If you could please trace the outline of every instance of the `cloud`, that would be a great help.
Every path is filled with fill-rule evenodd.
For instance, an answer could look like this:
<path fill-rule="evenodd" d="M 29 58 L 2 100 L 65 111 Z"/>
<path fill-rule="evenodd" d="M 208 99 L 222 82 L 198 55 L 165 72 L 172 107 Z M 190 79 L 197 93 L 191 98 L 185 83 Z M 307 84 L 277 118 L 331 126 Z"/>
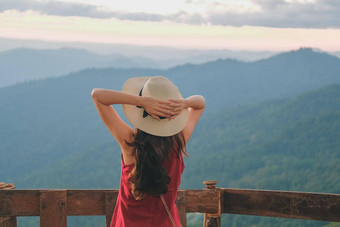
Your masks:
<path fill-rule="evenodd" d="M 39 12 L 43 14 L 57 15 L 64 16 L 83 16 L 96 17 L 100 16 L 98 13 L 97 7 L 86 4 L 73 3 L 69 3 L 53 1 L 47 1 L 47 2 L 31 0 L 2 0 L 0 7 L 0 11 L 10 10 L 14 9 L 22 12 L 25 11 L 31 10 Z"/>
<path fill-rule="evenodd" d="M 206 21 L 212 24 L 221 25 L 242 26 L 246 25 L 255 26 L 273 27 L 284 28 L 340 28 L 340 1 L 324 0 L 292 0 L 288 1 L 278 0 L 252 0 L 253 7 L 248 10 L 242 11 L 237 11 L 226 8 L 224 11 L 211 9 L 211 10 L 207 16 Z"/>
<path fill-rule="evenodd" d="M 214 8 L 214 3 L 210 4 L 209 12 L 205 16 L 205 22 L 216 25 L 235 26 L 243 26 L 247 25 L 254 26 L 275 27 L 282 28 L 340 28 L 340 1 L 324 0 L 253 0 L 248 2 L 253 4 L 241 11 L 243 5 L 237 6 L 240 10 L 236 10 L 224 1 L 224 9 L 220 6 L 223 4 L 215 4 L 216 8 Z M 199 19 L 196 23 L 202 23 Z"/>
<path fill-rule="evenodd" d="M 286 5 L 289 4 L 286 1 L 282 0 L 253 0 L 253 3 L 260 6 L 264 9 L 273 10 Z"/>
<path fill-rule="evenodd" d="M 191 24 L 208 24 L 228 26 L 243 26 L 247 25 L 254 26 L 274 27 L 285 28 L 340 28 L 340 1 L 327 0 L 241 0 L 235 3 L 225 0 L 185 0 L 187 8 L 180 10 L 176 13 L 166 15 L 141 12 L 131 12 L 115 11 L 111 9 L 94 5 L 71 2 L 63 2 L 54 0 L 48 1 L 24 0 L 1 0 L 0 12 L 7 10 L 16 10 L 24 12 L 30 10 L 38 12 L 42 14 L 64 16 L 78 16 L 94 18 L 116 18 L 122 20 L 149 21 L 170 21 Z M 196 7 L 204 10 L 197 11 L 189 10 Z"/>
<path fill-rule="evenodd" d="M 158 21 L 162 20 L 162 16 L 156 14 L 144 13 L 143 12 L 137 13 L 130 13 L 117 11 L 113 11 L 107 8 L 102 7 L 88 4 L 79 3 L 71 2 L 49 1 L 23 0 L 1 0 L 0 8 L 0 12 L 7 10 L 15 10 L 23 12 L 29 10 L 38 12 L 42 14 L 62 16 L 77 16 L 95 18 L 115 18 L 123 20 L 129 20 Z"/>

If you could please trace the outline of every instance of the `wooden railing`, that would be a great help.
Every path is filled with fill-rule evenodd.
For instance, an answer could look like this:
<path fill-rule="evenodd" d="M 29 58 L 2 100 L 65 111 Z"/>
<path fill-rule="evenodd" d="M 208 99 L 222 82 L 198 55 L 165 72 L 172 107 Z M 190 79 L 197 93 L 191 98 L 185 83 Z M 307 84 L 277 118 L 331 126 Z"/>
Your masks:
<path fill-rule="evenodd" d="M 254 215 L 262 216 L 292 218 L 340 222 L 340 194 L 329 194 L 297 192 L 258 190 L 215 188 L 216 181 L 205 181 L 207 189 L 197 190 L 179 190 L 176 203 L 178 208 L 182 225 L 186 227 L 186 213 L 197 212 L 204 213 L 204 227 L 221 226 L 220 217 L 222 213 Z M 16 226 L 16 217 L 21 216 L 40 216 L 40 226 L 55 227 L 67 227 L 67 216 L 103 215 L 106 216 L 106 226 L 109 226 L 119 190 L 16 190 L 0 190 L 0 219 L 5 217 L 14 219 L 13 223 L 2 224 L 5 226 Z"/>
<path fill-rule="evenodd" d="M 2 217 L 0 214 L 0 227 L 15 227 L 17 224 L 16 220 L 17 221 L 15 216 L 6 216 Z M 2 189 L 3 190 L 10 190 L 15 189 L 15 188 L 14 184 L 8 184 L 1 182 L 0 183 L 0 193 Z M 2 206 L 1 204 L 5 205 L 3 201 L 0 198 L 0 207 Z"/>

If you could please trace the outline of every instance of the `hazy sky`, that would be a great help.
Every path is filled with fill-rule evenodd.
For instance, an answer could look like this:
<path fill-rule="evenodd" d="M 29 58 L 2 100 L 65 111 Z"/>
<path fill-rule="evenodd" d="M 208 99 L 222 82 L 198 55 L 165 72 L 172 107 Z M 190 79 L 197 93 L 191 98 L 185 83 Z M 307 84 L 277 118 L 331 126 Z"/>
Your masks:
<path fill-rule="evenodd" d="M 66 42 L 72 41 L 102 43 L 119 43 L 145 45 L 157 45 L 184 48 L 212 49 L 255 50 L 272 50 L 277 51 L 295 49 L 301 47 L 314 47 L 329 51 L 340 51 L 340 1 L 334 0 L 197 0 L 174 0 L 168 1 L 154 0 L 32 0 L 0 0 L 0 37 L 7 38 L 32 39 Z"/>

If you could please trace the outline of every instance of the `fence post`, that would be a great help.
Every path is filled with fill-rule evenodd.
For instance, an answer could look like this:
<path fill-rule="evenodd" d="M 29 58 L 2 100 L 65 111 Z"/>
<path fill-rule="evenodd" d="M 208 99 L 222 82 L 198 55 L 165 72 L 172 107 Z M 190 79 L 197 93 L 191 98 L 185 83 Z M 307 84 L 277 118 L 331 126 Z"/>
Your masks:
<path fill-rule="evenodd" d="M 181 225 L 182 227 L 186 227 L 187 226 L 186 217 L 186 208 L 185 195 L 185 191 L 178 191 L 176 202 L 176 204 L 178 211 L 180 219 Z"/>
<path fill-rule="evenodd" d="M 117 199 L 118 195 L 117 193 L 110 191 L 106 191 L 105 194 L 105 209 L 106 223 L 106 227 L 110 227 L 111 222 L 113 213 Z"/>
<path fill-rule="evenodd" d="M 52 227 L 66 227 L 67 225 L 67 191 L 65 190 L 41 190 L 40 193 L 39 197 L 40 207 L 40 226 L 43 227 L 47 226 Z"/>
<path fill-rule="evenodd" d="M 203 182 L 208 190 L 218 190 L 219 192 L 219 196 L 218 213 L 212 214 L 204 213 L 203 220 L 203 227 L 220 227 L 221 225 L 221 206 L 222 202 L 221 199 L 222 199 L 221 195 L 221 191 L 218 189 L 216 189 L 216 187 L 217 181 L 205 181 Z"/>
<path fill-rule="evenodd" d="M 17 220 L 16 216 L 12 216 L 8 217 L 0 217 L 0 227 L 17 227 Z M 15 187 L 13 183 L 9 184 L 6 184 L 2 182 L 0 182 L 0 190 L 10 190 L 15 189 Z"/>

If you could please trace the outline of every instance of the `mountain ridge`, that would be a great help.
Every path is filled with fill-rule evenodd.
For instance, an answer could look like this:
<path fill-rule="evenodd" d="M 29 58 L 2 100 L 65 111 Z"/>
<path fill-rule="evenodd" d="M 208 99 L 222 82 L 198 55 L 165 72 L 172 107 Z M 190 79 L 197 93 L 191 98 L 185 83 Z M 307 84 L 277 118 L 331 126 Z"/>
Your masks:
<path fill-rule="evenodd" d="M 122 55 L 115 54 L 107 55 L 100 55 L 81 49 L 62 48 L 55 50 L 39 50 L 24 48 L 18 48 L 0 53 L 0 85 L 1 87 L 13 85 L 14 84 L 20 82 L 32 80 L 41 79 L 63 75 L 88 68 L 95 67 L 103 68 L 110 67 L 125 68 L 140 67 L 144 68 L 152 65 L 157 66 L 158 64 L 154 61 L 150 59 L 139 57 L 132 57 L 128 58 Z"/>
<path fill-rule="evenodd" d="M 184 97 L 194 94 L 203 94 L 207 101 L 207 108 L 188 145 L 189 159 L 185 160 L 186 168 L 184 172 L 181 188 L 202 188 L 202 180 L 217 179 L 219 187 L 270 189 L 275 190 L 292 190 L 339 193 L 340 183 L 339 164 L 340 110 L 340 95 L 339 68 L 337 59 L 319 53 L 301 50 L 258 63 L 239 63 L 233 60 L 222 60 L 200 65 L 188 65 L 167 70 L 145 69 L 121 69 L 109 68 L 101 69 L 91 68 L 59 77 L 38 80 L 0 88 L 0 118 L 5 120 L 0 122 L 0 178 L 6 182 L 14 182 L 18 188 L 42 187 L 47 188 L 117 188 L 119 184 L 120 162 L 119 147 L 101 121 L 91 99 L 90 92 L 95 87 L 120 90 L 125 80 L 133 76 L 166 75 L 177 84 Z M 260 218 L 239 218 L 229 216 L 222 222 L 229 226 L 238 226 L 254 224 L 271 227 L 282 224 L 293 226 L 290 220 L 278 221 L 278 225 Z M 311 225 L 309 221 L 305 226 L 322 226 L 328 223 L 318 223 Z M 121 108 L 116 105 L 118 113 L 123 116 Z M 90 222 L 82 222 L 85 226 Z"/>
<path fill-rule="evenodd" d="M 311 67 L 322 68 L 322 64 L 312 66 L 302 63 L 297 63 L 300 74 L 296 74 L 296 69 L 287 68 L 283 66 L 271 68 L 265 68 L 258 66 L 254 63 L 240 63 L 236 61 L 241 67 L 235 65 L 235 60 L 222 60 L 195 66 L 195 69 L 187 65 L 184 71 L 177 67 L 167 70 L 136 69 L 116 69 L 112 68 L 100 69 L 88 69 L 60 77 L 44 79 L 38 81 L 23 83 L 0 89 L 0 117 L 7 120 L 0 122 L 0 139 L 4 141 L 12 135 L 17 135 L 16 137 L 23 145 L 21 153 L 22 158 L 15 163 L 11 161 L 14 157 L 9 153 L 2 154 L 9 163 L 0 163 L 13 176 L 20 174 L 20 168 L 25 171 L 33 171 L 33 168 L 39 168 L 38 160 L 34 161 L 33 165 L 24 164 L 28 153 L 33 151 L 45 158 L 47 163 L 58 159 L 68 152 L 76 152 L 76 144 L 86 137 L 86 143 L 90 144 L 93 138 L 100 139 L 99 135 L 103 135 L 105 128 L 95 124 L 101 125 L 89 94 L 94 87 L 98 87 L 119 90 L 126 80 L 132 76 L 147 76 L 163 74 L 171 79 L 178 86 L 184 97 L 199 93 L 205 96 L 207 101 L 206 113 L 211 114 L 225 107 L 240 106 L 267 100 L 283 99 L 323 87 L 333 83 L 340 84 L 340 64 L 334 64 L 335 68 L 329 67 L 327 73 L 310 75 Z M 102 133 L 96 134 L 90 132 L 78 133 L 65 137 L 60 126 L 71 131 L 77 131 L 84 122 L 83 119 L 95 119 L 87 124 Z M 53 138 L 52 142 L 54 147 L 63 151 L 47 155 L 44 150 L 44 140 L 50 140 L 45 131 L 51 129 L 50 134 Z M 1 150 L 9 152 L 17 149 L 18 144 L 14 141 L 1 144 Z M 316 57 L 334 58 L 327 55 L 306 51 Z M 65 147 L 70 140 L 74 139 L 75 143 Z M 295 55 L 301 53 L 301 50 L 287 54 Z M 18 170 L 14 167 L 22 165 Z M 68 124 L 71 120 L 75 123 Z M 302 78 L 297 79 L 296 75 Z"/>
<path fill-rule="evenodd" d="M 203 116 L 188 145 L 188 151 L 191 158 L 185 160 L 187 168 L 183 175 L 182 188 L 200 188 L 202 181 L 212 177 L 218 179 L 220 187 L 235 187 L 280 190 L 299 190 L 308 189 L 308 185 L 290 186 L 286 184 L 270 185 L 270 180 L 265 183 L 259 184 L 254 180 L 245 182 L 252 170 L 265 168 L 266 157 L 274 157 L 278 155 L 289 158 L 294 158 L 296 166 L 303 165 L 305 159 L 315 158 L 323 154 L 325 160 L 332 160 L 333 167 L 337 158 L 337 148 L 340 148 L 340 143 L 337 139 L 340 134 L 340 85 L 332 85 L 284 100 L 259 103 L 232 109 L 227 108 L 213 114 Z M 88 188 L 92 185 L 103 185 L 100 187 L 119 187 L 120 162 L 118 155 L 120 148 L 107 131 L 103 133 L 109 136 L 105 136 L 103 142 L 96 142 L 82 153 L 78 154 L 70 154 L 55 164 L 46 166 L 44 171 L 38 170 L 24 180 L 26 185 L 30 183 L 37 187 L 52 187 L 48 181 L 52 182 L 50 174 L 60 173 L 52 179 L 58 179 L 59 187 Z M 83 177 L 72 174 L 66 174 L 74 168 L 78 169 L 78 173 L 90 171 L 89 166 L 109 169 L 110 174 L 109 181 L 99 181 L 105 174 L 89 182 Z M 321 192 L 340 193 L 336 185 L 340 183 L 340 178 L 329 185 L 335 185 L 326 189 L 327 185 L 319 185 L 323 190 L 318 189 L 314 184 L 314 192 Z M 311 147 L 318 156 L 314 157 L 307 149 Z M 40 185 L 32 182 L 40 177 L 45 180 L 40 180 Z M 328 171 L 335 173 L 338 170 L 328 167 Z M 82 183 L 78 186 L 74 184 L 77 179 Z M 321 125 L 317 123 L 322 121 L 327 125 Z M 323 150 L 319 147 L 325 146 L 329 148 Z M 295 149 L 303 151 L 290 153 Z M 261 177 L 258 172 L 253 176 Z M 324 160 L 323 163 L 324 167 L 328 165 Z M 317 136 L 306 139 L 313 134 Z M 281 171 L 292 171 L 286 168 Z M 248 157 L 245 161 L 240 157 Z M 247 161 L 247 165 L 240 164 Z M 214 137 L 213 143 L 209 142 Z M 103 164 L 93 164 L 98 162 Z M 210 153 L 206 154 L 207 149 Z M 100 154 L 97 159 L 94 158 Z"/>

